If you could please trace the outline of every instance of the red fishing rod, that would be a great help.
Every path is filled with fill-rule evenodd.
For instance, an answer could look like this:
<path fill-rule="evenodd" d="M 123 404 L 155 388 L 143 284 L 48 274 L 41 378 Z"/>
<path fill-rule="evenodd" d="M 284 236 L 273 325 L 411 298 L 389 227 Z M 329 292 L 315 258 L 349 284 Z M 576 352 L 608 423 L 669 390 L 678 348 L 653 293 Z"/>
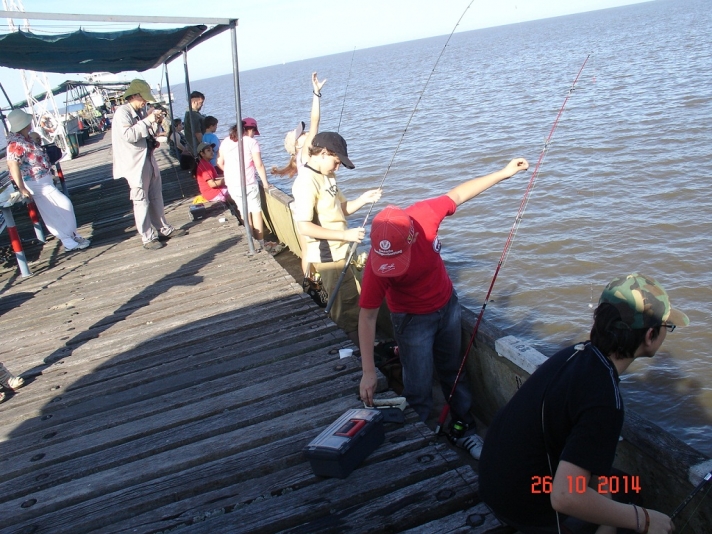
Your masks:
<path fill-rule="evenodd" d="M 450 41 L 457 28 L 472 4 L 475 0 L 471 0 L 461 15 L 443 47 L 420 94 L 412 112 L 403 131 L 393 155 L 389 163 L 378 188 L 382 189 L 384 183 L 410 124 L 417 110 L 418 106 L 434 72 Z M 344 267 L 329 297 L 327 305 L 324 313 L 328 314 L 333 306 L 336 295 L 340 289 L 358 246 L 358 242 L 352 242 L 347 255 Z M 372 202 L 361 226 L 365 228 L 376 202 Z"/>
<path fill-rule="evenodd" d="M 506 260 L 511 245 L 528 203 L 529 195 L 534 186 L 540 167 L 544 159 L 565 107 L 575 88 L 577 82 L 590 56 L 590 53 L 584 61 L 574 80 L 558 113 L 542 150 L 523 197 L 516 217 L 509 234 L 486 295 L 485 299 L 478 316 L 468 345 L 465 352 L 451 391 L 441 413 L 435 431 L 438 435 L 450 411 L 450 403 L 462 373 L 470 350 L 474 342 L 484 313 L 498 275 Z"/>

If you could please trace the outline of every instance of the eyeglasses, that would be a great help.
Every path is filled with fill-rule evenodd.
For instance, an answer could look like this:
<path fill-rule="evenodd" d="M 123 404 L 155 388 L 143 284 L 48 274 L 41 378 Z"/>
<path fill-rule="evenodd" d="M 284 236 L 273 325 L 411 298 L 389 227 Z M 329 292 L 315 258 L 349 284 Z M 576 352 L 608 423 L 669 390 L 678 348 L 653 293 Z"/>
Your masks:
<path fill-rule="evenodd" d="M 676 326 L 677 325 L 671 324 L 663 324 L 662 327 L 666 328 L 669 332 L 673 332 L 675 330 Z"/>

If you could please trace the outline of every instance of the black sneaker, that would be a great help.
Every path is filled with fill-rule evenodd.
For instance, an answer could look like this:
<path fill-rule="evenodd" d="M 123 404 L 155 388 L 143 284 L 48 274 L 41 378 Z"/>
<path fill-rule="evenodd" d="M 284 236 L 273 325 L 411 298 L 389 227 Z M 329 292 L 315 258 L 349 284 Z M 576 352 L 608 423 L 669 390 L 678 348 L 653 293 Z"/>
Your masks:
<path fill-rule="evenodd" d="M 165 246 L 162 242 L 157 239 L 143 244 L 143 248 L 149 250 L 157 250 L 162 248 Z"/>
<path fill-rule="evenodd" d="M 179 237 L 184 236 L 188 233 L 185 229 L 179 228 L 174 228 L 169 235 L 164 235 L 159 233 L 158 240 L 162 242 L 164 242 L 174 237 Z"/>

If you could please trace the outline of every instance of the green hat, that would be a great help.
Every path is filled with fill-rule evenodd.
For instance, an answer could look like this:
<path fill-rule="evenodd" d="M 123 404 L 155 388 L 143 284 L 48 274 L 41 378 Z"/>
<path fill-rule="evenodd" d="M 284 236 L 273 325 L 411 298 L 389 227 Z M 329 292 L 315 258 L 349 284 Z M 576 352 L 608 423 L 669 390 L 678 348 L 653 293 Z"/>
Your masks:
<path fill-rule="evenodd" d="M 155 98 L 153 96 L 149 85 L 146 81 L 139 79 L 133 79 L 130 83 L 123 95 L 124 98 L 127 98 L 132 95 L 139 94 L 145 101 L 150 102 L 155 102 Z"/>
<path fill-rule="evenodd" d="M 665 324 L 671 324 L 679 327 L 689 325 L 689 319 L 685 314 L 671 307 L 668 295 L 662 286 L 652 278 L 636 273 L 623 277 L 616 278 L 607 285 L 599 299 L 599 303 L 609 303 L 615 306 L 620 313 L 622 321 L 632 329 L 637 329 L 655 327 Z"/>

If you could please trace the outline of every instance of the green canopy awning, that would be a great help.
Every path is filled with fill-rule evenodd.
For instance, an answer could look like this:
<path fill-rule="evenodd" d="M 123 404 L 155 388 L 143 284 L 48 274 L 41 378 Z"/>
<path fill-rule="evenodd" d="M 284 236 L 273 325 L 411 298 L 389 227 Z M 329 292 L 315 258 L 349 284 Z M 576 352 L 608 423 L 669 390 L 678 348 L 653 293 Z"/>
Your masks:
<path fill-rule="evenodd" d="M 186 48 L 191 48 L 207 28 L 203 24 L 175 29 L 161 30 L 151 30 L 139 28 L 125 31 L 109 32 L 89 32 L 82 30 L 67 34 L 49 35 L 38 35 L 31 32 L 19 31 L 0 36 L 0 66 L 41 72 L 72 73 L 143 71 L 157 67 L 173 58 Z M 214 34 L 217 28 L 213 28 L 209 33 Z M 220 31 L 228 28 L 219 27 Z"/>

